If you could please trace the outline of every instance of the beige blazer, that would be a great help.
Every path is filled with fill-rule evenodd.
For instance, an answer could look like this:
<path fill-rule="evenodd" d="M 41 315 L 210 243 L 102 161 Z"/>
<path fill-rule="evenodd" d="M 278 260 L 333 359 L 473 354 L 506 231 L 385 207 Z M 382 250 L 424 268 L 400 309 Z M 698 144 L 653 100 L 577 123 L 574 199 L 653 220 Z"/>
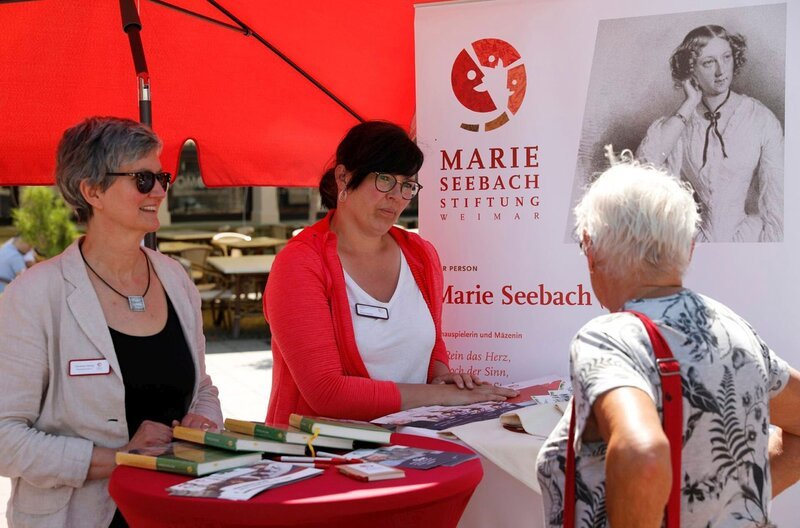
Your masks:
<path fill-rule="evenodd" d="M 12 478 L 12 490 L 7 512 L 9 527 L 108 527 L 116 507 L 108 493 L 108 479 L 86 481 L 93 445 L 118 449 L 128 442 L 124 387 L 108 327 L 76 242 L 58 256 L 32 267 L 6 288 L 0 299 L 0 474 Z M 199 293 L 184 270 L 176 261 L 159 253 L 147 250 L 154 268 L 175 308 L 195 364 L 197 374 L 191 411 L 222 423 L 218 392 L 205 370 L 204 357 L 205 349 Z M 107 375 L 69 376 L 70 360 L 107 359 L 112 373 Z"/>

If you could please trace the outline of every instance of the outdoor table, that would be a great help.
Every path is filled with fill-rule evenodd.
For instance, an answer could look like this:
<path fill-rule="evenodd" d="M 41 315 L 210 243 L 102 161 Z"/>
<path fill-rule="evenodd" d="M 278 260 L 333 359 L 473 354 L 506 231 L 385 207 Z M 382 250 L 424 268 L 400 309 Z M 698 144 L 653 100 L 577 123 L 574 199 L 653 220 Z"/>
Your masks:
<path fill-rule="evenodd" d="M 407 469 L 405 478 L 371 482 L 361 482 L 340 474 L 336 468 L 328 469 L 320 476 L 266 491 L 247 501 L 235 501 L 170 496 L 164 489 L 189 479 L 184 476 L 124 466 L 117 467 L 111 475 L 109 491 L 129 525 L 136 527 L 224 527 L 231 526 L 294 527 L 345 526 L 349 528 L 404 527 L 455 527 L 483 473 L 479 459 L 474 459 L 452 467 L 442 466 L 428 470 Z M 436 439 L 395 433 L 391 443 L 422 448 L 472 453 L 468 448 Z"/>
<path fill-rule="evenodd" d="M 221 248 L 225 254 L 229 254 L 231 249 L 239 249 L 244 254 L 248 254 L 263 253 L 267 250 L 271 250 L 275 253 L 279 246 L 285 245 L 288 241 L 283 239 L 261 236 L 258 237 L 253 237 L 249 240 L 230 238 L 222 238 L 218 240 L 212 240 L 212 244 Z"/>
<path fill-rule="evenodd" d="M 188 242 L 210 241 L 217 232 L 210 231 L 188 230 L 178 230 L 174 231 L 159 231 L 157 234 L 157 239 L 162 240 Z"/>
<path fill-rule="evenodd" d="M 166 241 L 158 243 L 158 248 L 161 253 L 168 254 L 178 254 L 187 249 L 200 249 L 208 247 L 208 245 L 189 242 L 177 241 Z"/>
<path fill-rule="evenodd" d="M 235 257 L 208 257 L 207 263 L 224 275 L 233 279 L 233 285 L 234 297 L 233 302 L 234 314 L 232 324 L 232 337 L 238 338 L 242 313 L 242 305 L 248 292 L 244 290 L 244 285 L 251 279 L 266 279 L 276 255 L 247 255 Z"/>

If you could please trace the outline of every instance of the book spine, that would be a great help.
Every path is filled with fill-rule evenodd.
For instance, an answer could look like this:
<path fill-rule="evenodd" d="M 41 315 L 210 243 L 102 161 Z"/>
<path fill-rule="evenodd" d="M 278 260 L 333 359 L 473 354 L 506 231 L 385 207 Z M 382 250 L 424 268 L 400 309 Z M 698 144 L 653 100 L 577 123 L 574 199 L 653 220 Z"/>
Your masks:
<path fill-rule="evenodd" d="M 237 450 L 237 439 L 214 433 L 206 432 L 203 434 L 204 438 L 203 444 L 213 447 L 216 447 L 228 450 Z"/>
<path fill-rule="evenodd" d="M 235 438 L 228 437 L 224 435 L 204 431 L 196 429 L 178 426 L 174 428 L 173 435 L 177 438 L 199 444 L 230 450 L 235 450 L 237 442 Z"/>
<path fill-rule="evenodd" d="M 197 476 L 197 463 L 186 461 L 171 459 L 156 458 L 156 470 L 177 473 L 194 476 Z"/>
<path fill-rule="evenodd" d="M 314 420 L 305 417 L 300 415 L 295 414 L 291 414 L 289 419 L 290 425 L 305 432 L 313 434 Z"/>
<path fill-rule="evenodd" d="M 280 429 L 274 428 L 264 425 L 254 424 L 254 431 L 253 435 L 270 440 L 282 442 L 286 442 L 286 432 Z"/>
<path fill-rule="evenodd" d="M 286 431 L 280 429 L 252 422 L 232 419 L 226 419 L 224 423 L 228 430 L 274 441 L 282 442 L 286 442 Z"/>
<path fill-rule="evenodd" d="M 157 464 L 156 457 L 149 456 L 129 453 L 120 451 L 116 453 L 115 458 L 116 465 L 124 465 L 153 470 L 157 470 Z"/>
<path fill-rule="evenodd" d="M 255 436 L 255 424 L 251 422 L 227 418 L 224 422 L 224 427 L 229 430 L 234 432 L 252 435 Z"/>

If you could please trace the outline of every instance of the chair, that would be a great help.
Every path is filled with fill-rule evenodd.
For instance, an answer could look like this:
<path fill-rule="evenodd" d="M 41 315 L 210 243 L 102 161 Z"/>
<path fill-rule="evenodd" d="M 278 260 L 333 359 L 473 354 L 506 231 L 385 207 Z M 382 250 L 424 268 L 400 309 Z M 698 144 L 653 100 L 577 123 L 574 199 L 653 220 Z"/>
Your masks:
<path fill-rule="evenodd" d="M 192 278 L 191 261 L 185 258 L 175 255 L 170 255 L 170 257 L 180 263 L 186 272 L 189 277 Z"/>
<path fill-rule="evenodd" d="M 213 282 L 211 276 L 216 272 L 207 265 L 207 259 L 214 248 L 210 246 L 199 246 L 182 250 L 179 254 L 181 258 L 188 260 L 190 263 L 191 271 L 190 273 L 193 280 L 196 284 Z"/>
<path fill-rule="evenodd" d="M 215 284 L 213 288 L 200 291 L 201 305 L 201 310 L 209 308 L 214 326 L 220 326 L 223 322 L 226 328 L 230 328 L 232 319 L 232 304 L 235 299 L 235 295 L 228 283 L 224 278 L 220 276 L 220 280 Z"/>
<path fill-rule="evenodd" d="M 227 243 L 238 241 L 249 241 L 253 238 L 248 235 L 236 232 L 222 232 L 215 234 L 212 238 L 212 243 L 220 249 L 224 256 L 241 256 L 241 250 L 236 249 L 229 251 Z"/>

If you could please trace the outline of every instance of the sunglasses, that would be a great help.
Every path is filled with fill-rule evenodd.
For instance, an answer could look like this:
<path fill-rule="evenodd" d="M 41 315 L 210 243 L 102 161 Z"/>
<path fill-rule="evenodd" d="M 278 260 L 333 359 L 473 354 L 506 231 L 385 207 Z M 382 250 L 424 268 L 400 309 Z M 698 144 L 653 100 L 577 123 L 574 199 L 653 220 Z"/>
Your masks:
<path fill-rule="evenodd" d="M 135 178 L 137 190 L 143 194 L 148 194 L 154 187 L 156 180 L 158 181 L 165 192 L 168 190 L 169 186 L 172 182 L 172 175 L 168 172 L 160 172 L 156 173 L 149 171 L 142 171 L 138 172 L 130 172 L 126 173 L 116 172 L 109 172 L 105 174 L 109 176 L 130 176 Z"/>

